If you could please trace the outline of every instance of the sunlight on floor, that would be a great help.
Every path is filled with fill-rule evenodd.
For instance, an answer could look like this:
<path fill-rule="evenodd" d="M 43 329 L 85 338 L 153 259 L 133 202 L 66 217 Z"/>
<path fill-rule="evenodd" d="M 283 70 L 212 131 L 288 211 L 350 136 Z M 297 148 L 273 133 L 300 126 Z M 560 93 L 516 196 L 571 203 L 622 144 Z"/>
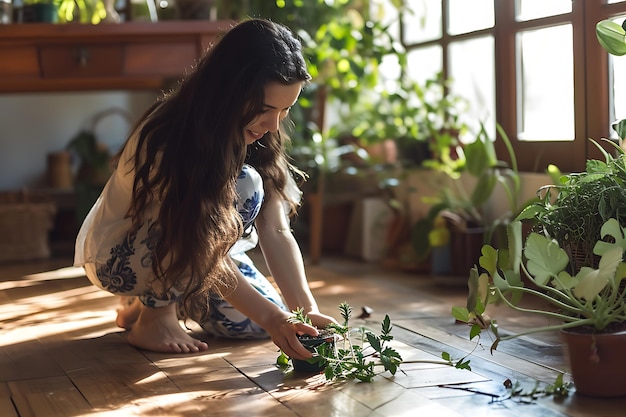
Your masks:
<path fill-rule="evenodd" d="M 35 280 L 39 281 L 42 280 L 49 280 L 71 278 L 77 278 L 85 275 L 84 268 L 80 267 L 65 267 L 59 269 L 32 274 L 26 275 L 25 274 L 24 279 Z"/>

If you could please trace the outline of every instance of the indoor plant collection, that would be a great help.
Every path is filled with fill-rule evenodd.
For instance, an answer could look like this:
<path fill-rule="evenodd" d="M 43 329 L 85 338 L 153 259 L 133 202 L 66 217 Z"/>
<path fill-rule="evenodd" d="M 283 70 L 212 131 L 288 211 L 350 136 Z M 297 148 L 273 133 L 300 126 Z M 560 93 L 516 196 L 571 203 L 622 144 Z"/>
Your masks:
<path fill-rule="evenodd" d="M 574 383 L 579 394 L 601 397 L 626 396 L 626 366 L 623 360 L 623 352 L 626 348 L 626 215 L 622 212 L 626 206 L 626 155 L 621 145 L 626 132 L 624 120 L 612 125 L 620 138 L 618 144 L 608 140 L 617 151 L 615 157 L 601 148 L 605 160 L 588 160 L 585 172 L 564 175 L 558 184 L 546 187 L 547 192 L 536 202 L 529 204 L 508 228 L 508 243 L 506 249 L 497 249 L 489 245 L 483 246 L 479 264 L 471 269 L 468 282 L 469 292 L 466 307 L 453 307 L 452 314 L 457 320 L 471 323 L 470 339 L 477 337 L 485 330 L 496 336 L 490 349 L 495 350 L 500 342 L 542 331 L 559 331 L 565 346 Z M 547 320 L 545 325 L 510 334 L 500 331 L 497 322 L 487 316 L 487 306 L 500 302 L 517 311 L 543 316 Z M 611 54 L 626 55 L 626 30 L 608 19 L 597 23 L 596 32 L 600 44 Z M 533 228 L 524 241 L 521 220 L 533 220 Z M 522 296 L 531 297 L 540 304 L 533 306 L 522 304 Z"/>

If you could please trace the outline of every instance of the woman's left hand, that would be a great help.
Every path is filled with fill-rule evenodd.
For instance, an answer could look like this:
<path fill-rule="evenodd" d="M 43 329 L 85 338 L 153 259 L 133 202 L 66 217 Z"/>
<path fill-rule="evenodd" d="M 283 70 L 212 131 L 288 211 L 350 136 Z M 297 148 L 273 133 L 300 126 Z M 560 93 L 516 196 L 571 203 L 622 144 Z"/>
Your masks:
<path fill-rule="evenodd" d="M 323 314 L 318 311 L 312 311 L 306 313 L 307 316 L 311 321 L 314 326 L 320 329 L 325 328 L 329 323 L 339 324 L 333 317 Z"/>

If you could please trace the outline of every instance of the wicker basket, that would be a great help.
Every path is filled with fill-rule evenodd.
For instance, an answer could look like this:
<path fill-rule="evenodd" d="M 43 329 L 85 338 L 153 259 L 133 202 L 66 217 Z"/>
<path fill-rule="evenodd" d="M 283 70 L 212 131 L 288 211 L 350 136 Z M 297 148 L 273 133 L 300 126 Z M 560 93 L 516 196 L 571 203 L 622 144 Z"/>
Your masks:
<path fill-rule="evenodd" d="M 50 254 L 48 239 L 48 233 L 53 225 L 53 218 L 56 212 L 56 208 L 54 204 L 40 197 L 36 198 L 24 191 L 0 192 L 0 262 L 31 260 L 48 258 Z"/>

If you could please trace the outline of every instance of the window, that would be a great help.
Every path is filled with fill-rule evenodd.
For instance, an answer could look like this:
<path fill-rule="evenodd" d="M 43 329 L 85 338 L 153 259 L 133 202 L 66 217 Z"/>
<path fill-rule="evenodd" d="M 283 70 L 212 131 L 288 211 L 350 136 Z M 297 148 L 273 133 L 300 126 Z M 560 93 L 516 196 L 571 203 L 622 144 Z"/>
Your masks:
<path fill-rule="evenodd" d="M 615 137 L 609 126 L 613 120 L 626 117 L 626 96 L 617 92 L 626 90 L 626 58 L 608 56 L 595 39 L 595 24 L 602 19 L 612 18 L 621 23 L 626 16 L 626 0 L 471 0 L 407 0 L 407 6 L 414 12 L 403 16 L 402 23 L 403 43 L 409 52 L 409 73 L 418 80 L 432 77 L 437 71 L 443 71 L 444 76 L 453 80 L 452 90 L 470 100 L 471 106 L 468 123 L 475 125 L 482 122 L 494 133 L 496 120 L 503 126 L 513 142 L 521 170 L 543 172 L 550 162 L 566 172 L 584 170 L 586 159 L 600 157 L 600 153 L 587 138 Z M 500 157 L 507 155 L 502 148 Z M 503 145 L 497 140 L 497 148 Z"/>

